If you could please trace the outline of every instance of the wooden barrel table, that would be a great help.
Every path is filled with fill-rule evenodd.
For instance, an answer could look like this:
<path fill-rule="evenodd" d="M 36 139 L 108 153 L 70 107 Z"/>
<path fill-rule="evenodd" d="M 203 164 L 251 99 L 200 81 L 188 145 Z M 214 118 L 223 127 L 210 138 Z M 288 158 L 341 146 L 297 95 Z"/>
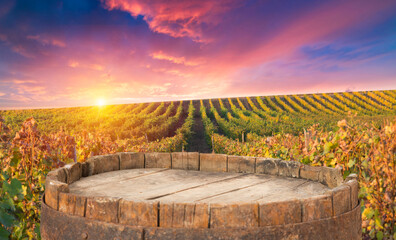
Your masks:
<path fill-rule="evenodd" d="M 296 162 L 276 159 L 183 152 L 178 153 L 121 153 L 110 155 L 92 157 L 83 163 L 74 163 L 50 172 L 46 180 L 46 188 L 42 203 L 41 224 L 42 239 L 220 239 L 361 239 L 361 218 L 358 197 L 358 184 L 355 176 L 351 175 L 344 180 L 339 169 L 307 166 Z"/>

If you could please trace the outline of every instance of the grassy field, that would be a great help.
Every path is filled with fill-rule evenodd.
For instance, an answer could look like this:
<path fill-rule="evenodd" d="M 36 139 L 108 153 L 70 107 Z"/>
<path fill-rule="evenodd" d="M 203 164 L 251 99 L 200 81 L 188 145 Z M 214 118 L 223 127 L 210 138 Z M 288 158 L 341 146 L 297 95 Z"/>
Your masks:
<path fill-rule="evenodd" d="M 40 197 L 44 189 L 45 174 L 51 169 L 74 161 L 85 161 L 89 156 L 124 151 L 192 151 L 224 153 L 238 155 L 277 157 L 312 165 L 322 165 L 342 168 L 344 176 L 357 172 L 359 179 L 362 208 L 364 238 L 396 239 L 396 139 L 396 89 L 386 91 L 355 92 L 234 98 L 116 105 L 66 108 L 0 111 L 0 155 L 1 159 L 0 186 L 0 239 L 10 237 L 14 239 L 39 238 Z"/>

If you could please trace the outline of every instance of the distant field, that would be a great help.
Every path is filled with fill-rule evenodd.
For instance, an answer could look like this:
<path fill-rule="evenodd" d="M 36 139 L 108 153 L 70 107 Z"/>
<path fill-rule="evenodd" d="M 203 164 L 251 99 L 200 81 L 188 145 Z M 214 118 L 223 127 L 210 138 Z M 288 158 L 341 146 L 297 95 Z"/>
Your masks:
<path fill-rule="evenodd" d="M 149 141 L 153 141 L 174 136 L 187 118 L 190 104 L 195 107 L 195 125 L 202 125 L 198 110 L 205 110 L 214 127 L 213 132 L 235 139 L 242 140 L 242 133 L 244 137 L 249 133 L 260 136 L 268 136 L 280 133 L 289 133 L 296 134 L 317 123 L 321 129 L 329 131 L 335 129 L 337 121 L 346 118 L 350 118 L 356 121 L 370 122 L 379 125 L 385 120 L 392 120 L 396 114 L 396 90 L 383 91 L 355 92 L 271 96 L 197 100 L 193 101 L 131 104 L 84 107 L 45 109 L 0 111 L 0 115 L 4 118 L 6 125 L 10 125 L 14 132 L 18 130 L 25 119 L 32 117 L 38 122 L 39 130 L 44 133 L 52 133 L 62 129 L 71 134 L 79 133 L 85 131 L 92 133 L 97 132 L 108 134 L 112 140 L 119 140 L 132 139 L 135 144 Z M 197 126 L 195 130 L 203 131 L 203 126 Z"/>

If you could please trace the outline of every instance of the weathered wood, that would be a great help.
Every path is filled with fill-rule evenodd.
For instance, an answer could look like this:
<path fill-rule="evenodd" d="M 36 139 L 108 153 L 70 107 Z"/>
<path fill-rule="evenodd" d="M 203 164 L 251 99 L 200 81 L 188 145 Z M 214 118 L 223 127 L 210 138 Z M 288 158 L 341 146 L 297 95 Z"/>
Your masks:
<path fill-rule="evenodd" d="M 278 164 L 279 173 L 277 173 L 281 176 L 298 178 L 299 176 L 300 169 L 301 165 L 301 163 L 293 161 L 279 161 Z"/>
<path fill-rule="evenodd" d="M 86 178 L 82 178 L 81 180 L 74 183 L 69 186 L 74 188 L 74 193 L 82 195 L 87 195 L 88 197 L 90 191 L 94 190 L 96 188 L 102 188 L 112 190 L 108 186 L 113 186 L 118 180 L 120 184 L 126 181 L 135 181 L 132 179 L 143 177 L 147 175 L 154 174 L 158 172 L 164 171 L 167 169 L 141 169 L 134 169 L 133 171 L 127 170 L 122 170 L 115 172 L 111 172 L 103 173 L 99 175 L 93 175 Z"/>
<path fill-rule="evenodd" d="M 322 219 L 331 217 L 333 215 L 332 204 L 332 199 L 331 195 L 321 195 L 323 196 L 318 196 L 302 200 L 302 222 L 306 222 L 314 220 Z"/>
<path fill-rule="evenodd" d="M 316 167 L 307 165 L 305 165 L 301 167 L 300 172 L 300 177 L 304 179 L 308 179 L 314 181 L 319 181 L 319 178 L 321 173 L 321 169 L 320 167 Z"/>
<path fill-rule="evenodd" d="M 259 218 L 258 203 L 239 203 L 237 204 L 212 204 L 210 208 L 210 228 L 233 227 L 246 227 L 244 228 L 258 227 L 259 223 Z"/>
<path fill-rule="evenodd" d="M 81 178 L 82 174 L 82 168 L 81 163 L 72 163 L 74 164 L 69 164 L 65 166 L 65 168 L 67 175 L 67 183 L 69 184 L 79 180 Z"/>
<path fill-rule="evenodd" d="M 332 189 L 333 197 L 333 215 L 339 215 L 343 213 L 351 210 L 351 202 L 350 198 L 351 196 L 350 191 L 350 186 L 346 185 L 342 185 Z"/>
<path fill-rule="evenodd" d="M 175 169 L 195 170 L 198 171 L 199 169 L 199 153 L 197 152 L 175 152 L 173 153 L 172 154 L 172 168 Z"/>
<path fill-rule="evenodd" d="M 227 155 L 223 154 L 215 154 L 211 153 L 213 154 L 200 154 L 200 171 L 217 172 L 227 172 Z"/>
<path fill-rule="evenodd" d="M 46 177 L 46 179 L 50 180 L 50 179 L 58 181 L 63 183 L 67 183 L 67 173 L 65 168 L 59 168 L 49 172 Z"/>
<path fill-rule="evenodd" d="M 59 193 L 64 192 L 69 192 L 69 187 L 67 184 L 60 182 L 56 180 L 51 179 L 47 179 L 45 185 L 46 203 L 52 208 L 58 210 L 59 208 Z"/>
<path fill-rule="evenodd" d="M 124 224 L 136 226 L 151 227 L 156 227 L 158 223 L 158 202 L 137 202 L 121 199 L 119 203 L 119 223 Z"/>
<path fill-rule="evenodd" d="M 86 208 L 86 212 L 85 216 L 90 219 L 98 220 L 106 222 L 117 223 L 118 223 L 118 210 L 120 198 L 92 197 L 88 197 L 87 199 Z"/>
<path fill-rule="evenodd" d="M 88 196 L 97 196 L 118 197 L 130 200 L 143 201 L 186 202 L 230 203 L 243 201 L 247 202 L 252 201 L 259 201 L 263 202 L 275 199 L 280 200 L 286 200 L 298 197 L 303 198 L 322 194 L 330 189 L 319 183 L 296 178 L 287 178 L 278 176 L 232 173 L 221 173 L 192 171 L 169 169 L 152 169 L 143 171 L 142 169 L 130 169 L 128 170 L 108 172 L 84 178 L 74 183 L 69 186 L 70 192 L 77 194 Z"/>
<path fill-rule="evenodd" d="M 259 205 L 260 226 L 271 226 L 288 224 L 293 223 L 298 223 L 302 221 L 302 210 L 300 200 L 289 200 L 291 201 L 274 202 L 264 203 Z"/>
<path fill-rule="evenodd" d="M 160 216 L 159 227 L 183 228 L 181 227 L 190 228 L 207 228 L 209 223 L 209 209 L 208 204 L 182 203 L 164 203 L 160 205 Z"/>
<path fill-rule="evenodd" d="M 334 168 L 325 167 L 321 167 L 321 172 L 319 177 L 319 181 L 324 184 L 325 184 L 331 188 L 334 188 L 342 184 L 343 180 L 342 174 L 340 169 Z"/>
<path fill-rule="evenodd" d="M 276 164 L 280 161 L 279 159 L 261 158 L 256 158 L 256 173 L 264 174 L 277 175 L 278 175 L 279 171 L 278 164 Z"/>
<path fill-rule="evenodd" d="M 169 153 L 146 153 L 145 156 L 145 168 L 171 168 L 172 164 L 171 159 L 171 154 Z"/>
<path fill-rule="evenodd" d="M 226 178 L 219 178 L 209 182 L 201 184 L 194 188 L 190 188 L 171 195 L 165 196 L 160 199 L 162 201 L 171 202 L 176 200 L 182 202 L 210 202 L 212 199 L 228 193 L 232 194 L 228 199 L 229 201 L 223 201 L 220 203 L 233 202 L 240 200 L 236 195 L 238 195 L 238 191 L 240 191 L 245 188 L 250 187 L 273 179 L 269 176 L 263 176 L 257 177 L 250 175 L 241 175 L 233 174 Z"/>
<path fill-rule="evenodd" d="M 228 172 L 245 173 L 254 173 L 255 171 L 255 164 L 256 158 L 252 157 L 236 156 L 228 156 Z"/>
<path fill-rule="evenodd" d="M 90 158 L 87 160 L 88 166 L 88 175 L 93 175 L 106 172 L 119 170 L 120 164 L 119 156 L 117 155 L 105 155 L 101 156 L 97 156 Z"/>
<path fill-rule="evenodd" d="M 336 239 L 346 236 L 350 239 L 358 239 L 361 232 L 361 221 L 358 203 L 358 184 L 355 176 L 350 175 L 344 183 L 340 169 L 321 167 L 311 167 L 295 162 L 271 159 L 215 154 L 183 153 L 121 153 L 90 158 L 87 162 L 72 164 L 48 173 L 43 206 L 43 216 L 50 218 L 55 215 L 64 217 L 65 226 L 57 226 L 65 232 L 70 224 L 80 224 L 73 227 L 83 232 L 77 238 L 90 239 L 94 236 L 106 239 L 113 236 L 119 236 L 123 239 L 200 239 L 205 238 L 240 239 L 305 239 L 309 238 Z M 74 233 L 53 233 L 48 230 L 60 221 L 43 219 L 42 224 L 43 239 L 59 239 L 66 237 L 76 239 Z M 346 234 L 342 235 L 334 233 L 335 229 Z M 329 224 L 328 229 L 322 228 L 324 223 Z"/>
<path fill-rule="evenodd" d="M 215 239 L 231 240 L 236 239 L 264 239 L 268 240 L 313 239 L 329 240 L 338 239 L 358 240 L 361 239 L 361 220 L 360 207 L 356 207 L 351 211 L 342 215 L 324 219 L 301 223 L 271 226 L 266 226 L 250 228 L 177 228 L 155 227 L 140 227 L 121 224 L 116 224 L 96 221 L 82 217 L 74 216 L 57 211 L 50 208 L 43 202 L 41 216 L 41 235 L 43 240 L 62 239 L 112 239 L 127 240 L 131 239 L 142 240 L 156 240 Z"/>
<path fill-rule="evenodd" d="M 130 152 L 127 152 L 123 153 L 119 153 L 120 161 L 120 170 L 129 169 L 140 168 L 144 168 L 145 162 L 145 157 L 144 153 L 136 153 Z"/>
<path fill-rule="evenodd" d="M 346 182 L 346 183 L 351 189 L 351 193 L 350 197 L 351 203 L 351 209 L 355 208 L 358 204 L 358 199 L 359 187 L 358 183 L 356 179 L 354 179 Z"/>
<path fill-rule="evenodd" d="M 80 216 L 84 217 L 85 213 L 86 201 L 86 197 L 72 194 L 70 193 L 62 193 L 62 191 L 59 195 L 59 211 L 73 215 Z"/>

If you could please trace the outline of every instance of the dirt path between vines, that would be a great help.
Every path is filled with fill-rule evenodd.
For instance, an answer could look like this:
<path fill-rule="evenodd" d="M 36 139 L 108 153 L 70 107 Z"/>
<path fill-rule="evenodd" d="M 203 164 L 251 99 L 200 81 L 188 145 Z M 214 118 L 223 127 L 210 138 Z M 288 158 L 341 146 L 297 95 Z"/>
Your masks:
<path fill-rule="evenodd" d="M 186 150 L 190 152 L 211 153 L 212 151 L 209 145 L 207 144 L 205 139 L 204 128 L 202 120 L 200 113 L 200 103 L 199 101 L 195 101 L 193 102 L 195 110 L 194 119 L 194 124 L 192 129 L 194 133 L 191 138 L 189 142 L 188 146 Z"/>

